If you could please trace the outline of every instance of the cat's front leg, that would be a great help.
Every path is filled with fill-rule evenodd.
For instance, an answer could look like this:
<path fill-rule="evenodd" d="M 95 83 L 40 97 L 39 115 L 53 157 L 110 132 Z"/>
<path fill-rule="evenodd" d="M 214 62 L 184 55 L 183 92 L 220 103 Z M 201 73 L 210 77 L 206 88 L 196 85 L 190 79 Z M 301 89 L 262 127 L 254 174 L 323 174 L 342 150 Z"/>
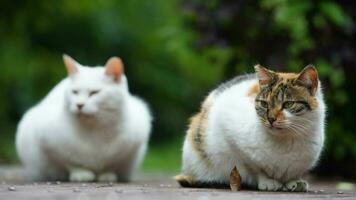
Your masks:
<path fill-rule="evenodd" d="M 69 180 L 72 182 L 91 182 L 95 180 L 95 174 L 91 171 L 86 169 L 78 168 L 73 168 L 69 170 Z"/>
<path fill-rule="evenodd" d="M 99 174 L 97 180 L 100 182 L 115 182 L 117 181 L 117 177 L 115 173 L 111 172 L 107 172 Z"/>
<path fill-rule="evenodd" d="M 274 179 L 267 178 L 267 177 L 263 175 L 259 175 L 258 178 L 258 189 L 264 191 L 277 191 L 282 189 L 283 188 L 283 184 L 282 184 L 278 181 Z"/>
<path fill-rule="evenodd" d="M 286 183 L 284 187 L 284 190 L 295 192 L 307 192 L 308 190 L 308 182 L 304 180 L 299 179 L 297 180 L 293 180 Z"/>

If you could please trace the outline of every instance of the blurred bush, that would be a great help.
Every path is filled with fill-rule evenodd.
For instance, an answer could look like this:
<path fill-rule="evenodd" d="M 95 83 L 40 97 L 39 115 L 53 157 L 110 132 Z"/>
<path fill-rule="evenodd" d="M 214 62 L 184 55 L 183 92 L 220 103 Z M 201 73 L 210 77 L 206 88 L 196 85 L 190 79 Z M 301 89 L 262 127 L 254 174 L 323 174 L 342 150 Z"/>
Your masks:
<path fill-rule="evenodd" d="M 260 63 L 276 70 L 291 71 L 298 71 L 311 62 L 316 65 L 323 83 L 329 108 L 327 128 L 327 144 L 318 172 L 343 174 L 356 176 L 351 164 L 356 161 L 356 149 L 355 126 L 352 110 L 356 110 L 356 97 L 352 91 L 355 84 L 354 71 L 355 61 L 355 5 L 347 1 L 317 0 L 313 1 L 303 0 L 296 1 L 272 0 L 249 1 L 245 0 L 168 0 L 107 0 L 91 1 L 79 0 L 75 1 L 65 0 L 52 1 L 26 0 L 0 1 L 0 89 L 0 125 L 1 129 L 0 154 L 0 162 L 15 161 L 13 139 L 17 122 L 25 111 L 37 102 L 60 80 L 66 75 L 61 58 L 61 53 L 67 53 L 83 64 L 90 65 L 104 64 L 110 56 L 119 56 L 125 61 L 125 72 L 129 79 L 130 90 L 148 101 L 155 116 L 154 133 L 151 140 L 155 154 L 159 154 L 159 148 L 173 154 L 166 154 L 165 159 L 180 160 L 176 143 L 181 143 L 189 116 L 198 111 L 199 105 L 208 91 L 221 82 L 241 73 L 252 72 L 253 64 Z"/>

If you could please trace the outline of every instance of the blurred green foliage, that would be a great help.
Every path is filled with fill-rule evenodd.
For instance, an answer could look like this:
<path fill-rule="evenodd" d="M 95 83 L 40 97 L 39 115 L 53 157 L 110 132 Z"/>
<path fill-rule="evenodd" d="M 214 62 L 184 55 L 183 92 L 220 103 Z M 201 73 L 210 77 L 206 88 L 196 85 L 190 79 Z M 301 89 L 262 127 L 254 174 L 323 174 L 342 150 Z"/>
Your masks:
<path fill-rule="evenodd" d="M 124 61 L 131 92 L 144 98 L 150 105 L 155 118 L 151 147 L 143 168 L 175 170 L 179 169 L 181 145 L 185 132 L 187 120 L 193 113 L 198 111 L 199 105 L 208 91 L 221 82 L 239 74 L 252 72 L 254 64 L 259 63 L 275 70 L 288 71 L 298 71 L 311 62 L 317 67 L 324 86 L 328 106 L 327 141 L 319 172 L 352 174 L 356 176 L 350 164 L 356 161 L 356 146 L 355 125 L 352 110 L 356 110 L 356 97 L 353 93 L 355 84 L 355 5 L 347 1 L 318 0 L 312 1 L 262 0 L 258 1 L 236 0 L 152 0 L 104 0 L 92 1 L 80 0 L 74 1 L 66 0 L 50 1 L 30 0 L 0 1 L 0 126 L 1 130 L 0 151 L 0 162 L 15 161 L 13 142 L 16 125 L 22 114 L 42 98 L 58 82 L 66 75 L 61 58 L 62 53 L 67 53 L 85 65 L 93 65 L 104 64 L 110 56 L 120 56 Z"/>

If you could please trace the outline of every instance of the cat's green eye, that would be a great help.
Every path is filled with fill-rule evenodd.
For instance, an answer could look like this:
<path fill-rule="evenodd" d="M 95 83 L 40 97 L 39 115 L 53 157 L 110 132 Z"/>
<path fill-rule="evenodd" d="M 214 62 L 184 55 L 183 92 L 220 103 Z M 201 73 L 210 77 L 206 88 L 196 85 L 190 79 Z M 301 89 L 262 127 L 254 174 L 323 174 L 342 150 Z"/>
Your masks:
<path fill-rule="evenodd" d="M 93 90 L 95 91 L 91 91 L 89 94 L 89 96 L 92 96 L 98 93 L 100 91 L 98 90 Z"/>
<path fill-rule="evenodd" d="M 294 102 L 290 101 L 285 102 L 283 103 L 283 107 L 284 109 L 288 109 L 292 107 L 294 104 Z"/>
<path fill-rule="evenodd" d="M 262 107 L 264 108 L 268 108 L 268 103 L 265 101 L 259 101 Z"/>
<path fill-rule="evenodd" d="M 76 95 L 77 93 L 78 95 L 78 90 L 72 90 L 72 93 Z"/>

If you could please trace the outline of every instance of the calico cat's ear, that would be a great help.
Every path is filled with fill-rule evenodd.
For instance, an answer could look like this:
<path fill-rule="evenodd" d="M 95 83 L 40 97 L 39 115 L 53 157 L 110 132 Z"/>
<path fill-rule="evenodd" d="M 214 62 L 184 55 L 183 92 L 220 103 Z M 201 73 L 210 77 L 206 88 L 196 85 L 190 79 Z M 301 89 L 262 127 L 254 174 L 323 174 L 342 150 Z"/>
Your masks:
<path fill-rule="evenodd" d="M 63 54 L 63 61 L 67 70 L 68 75 L 70 76 L 78 72 L 78 69 L 79 63 L 77 63 L 74 59 L 69 56 L 65 54 Z"/>
<path fill-rule="evenodd" d="M 307 88 L 309 91 L 311 95 L 315 95 L 315 94 L 317 90 L 319 81 L 318 78 L 318 74 L 316 68 L 312 65 L 310 64 L 304 68 L 301 72 L 296 80 L 296 84 Z"/>
<path fill-rule="evenodd" d="M 120 81 L 121 77 L 123 73 L 124 68 L 123 63 L 121 59 L 117 57 L 111 57 L 107 62 L 105 65 L 106 69 L 105 70 L 105 74 L 108 76 L 113 77 L 115 81 Z"/>
<path fill-rule="evenodd" d="M 261 86 L 264 86 L 272 83 L 275 79 L 275 73 L 273 71 L 269 70 L 266 68 L 258 64 L 254 66 L 257 77 Z"/>

